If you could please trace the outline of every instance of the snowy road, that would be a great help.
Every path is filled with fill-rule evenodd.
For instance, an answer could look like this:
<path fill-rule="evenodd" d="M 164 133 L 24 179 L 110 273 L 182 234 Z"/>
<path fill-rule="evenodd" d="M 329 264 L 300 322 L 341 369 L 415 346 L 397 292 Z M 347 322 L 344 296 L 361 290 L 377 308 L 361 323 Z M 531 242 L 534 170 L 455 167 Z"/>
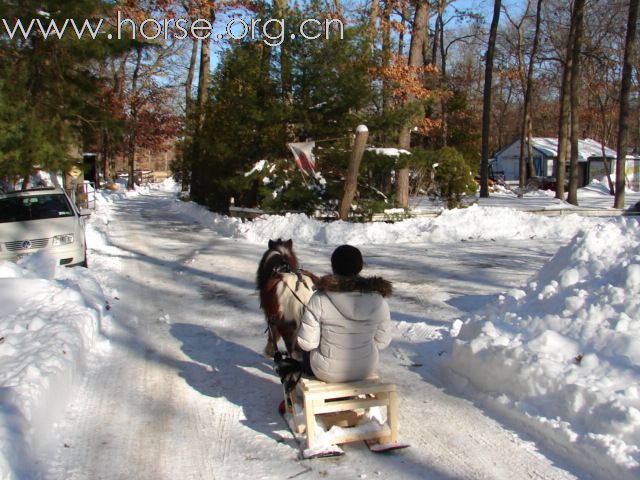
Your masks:
<path fill-rule="evenodd" d="M 368 264 L 365 273 L 382 275 L 394 283 L 395 292 L 390 304 L 395 327 L 394 342 L 382 355 L 381 376 L 396 382 L 400 393 L 400 436 L 413 447 L 391 455 L 375 455 L 359 444 L 346 446 L 345 457 L 302 461 L 277 411 L 282 389 L 271 368 L 271 362 L 260 355 L 265 342 L 264 323 L 254 288 L 254 274 L 264 247 L 235 239 L 224 238 L 197 224 L 188 223 L 170 207 L 174 197 L 161 191 L 115 204 L 109 227 L 110 241 L 120 250 L 122 269 L 109 274 L 111 315 L 103 330 L 111 345 L 110 352 L 89 358 L 89 374 L 57 429 L 59 443 L 43 468 L 45 479 L 218 479 L 357 478 L 502 479 L 525 478 L 566 479 L 583 476 L 547 450 L 540 450 L 526 434 L 497 422 L 476 405 L 451 393 L 434 365 L 441 333 L 456 318 L 495 298 L 495 294 L 523 282 L 547 260 L 557 247 L 544 242 L 464 242 L 407 249 L 402 246 L 361 248 Z M 326 273 L 331 247 L 321 244 L 296 249 L 303 266 L 319 274 Z"/>

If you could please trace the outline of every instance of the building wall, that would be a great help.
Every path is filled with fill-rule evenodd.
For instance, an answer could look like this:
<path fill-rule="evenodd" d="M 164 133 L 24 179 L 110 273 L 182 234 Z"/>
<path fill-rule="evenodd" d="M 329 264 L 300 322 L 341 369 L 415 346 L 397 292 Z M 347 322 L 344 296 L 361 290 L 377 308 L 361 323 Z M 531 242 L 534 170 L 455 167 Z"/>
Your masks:
<path fill-rule="evenodd" d="M 515 141 L 496 156 L 496 163 L 494 168 L 494 172 L 504 171 L 504 180 L 509 181 L 515 181 L 519 180 L 520 141 Z M 545 176 L 553 176 L 553 168 L 551 162 L 547 162 L 547 158 L 543 156 L 535 150 L 533 156 L 538 174 Z"/>
<path fill-rule="evenodd" d="M 626 175 L 629 187 L 635 191 L 640 191 L 640 159 L 629 160 L 629 158 L 626 162 Z"/>

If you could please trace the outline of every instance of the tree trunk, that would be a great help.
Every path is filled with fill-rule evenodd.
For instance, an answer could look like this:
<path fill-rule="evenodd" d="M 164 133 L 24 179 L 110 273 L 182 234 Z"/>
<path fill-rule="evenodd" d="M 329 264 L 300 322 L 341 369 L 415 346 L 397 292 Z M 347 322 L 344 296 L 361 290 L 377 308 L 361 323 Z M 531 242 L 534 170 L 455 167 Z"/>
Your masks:
<path fill-rule="evenodd" d="M 351 154 L 347 174 L 345 180 L 344 190 L 339 207 L 339 219 L 346 221 L 348 218 L 348 214 L 357 189 L 357 181 L 360 163 L 365 149 L 368 136 L 368 129 L 363 124 L 357 128 L 355 141 Z"/>
<path fill-rule="evenodd" d="M 566 161 L 567 155 L 569 134 L 571 117 L 570 91 L 572 72 L 572 65 L 573 61 L 572 48 L 575 36 L 575 29 L 574 14 L 572 16 L 565 58 L 560 96 L 560 105 L 557 154 L 556 171 L 556 193 L 555 197 L 561 200 L 565 199 Z"/>
<path fill-rule="evenodd" d="M 605 146 L 605 140 L 606 142 L 605 136 L 603 131 L 603 137 L 601 143 L 601 150 L 605 171 L 607 178 L 609 189 L 609 191 L 612 196 L 615 195 L 615 191 L 611 176 L 611 170 L 609 161 L 606 155 Z"/>
<path fill-rule="evenodd" d="M 537 53 L 539 42 L 541 19 L 541 11 L 543 0 L 538 0 L 536 11 L 536 22 L 533 42 L 526 79 L 526 85 L 524 97 L 523 115 L 523 119 L 521 131 L 520 166 L 520 188 L 524 187 L 527 179 L 536 176 L 533 160 L 532 135 L 531 102 L 533 87 L 533 79 L 534 63 Z M 524 160 L 524 156 L 525 140 L 527 149 L 527 161 Z M 524 176 L 525 170 L 527 175 Z"/>
<path fill-rule="evenodd" d="M 419 68 L 424 66 L 423 47 L 426 41 L 427 27 L 429 15 L 429 4 L 425 1 L 420 1 L 415 10 L 409 53 L 408 64 L 410 68 L 411 75 L 416 75 Z M 408 166 L 398 169 L 396 181 L 396 203 L 401 208 L 408 208 L 409 200 L 409 176 L 410 174 Z M 399 135 L 398 144 L 399 148 L 405 149 L 409 149 L 411 145 L 411 130 L 416 118 L 410 118 L 407 123 L 401 130 Z M 410 94 L 407 97 L 407 103 L 415 102 L 415 97 Z M 424 112 L 421 112 L 420 117 L 424 116 Z"/>
<path fill-rule="evenodd" d="M 110 177 L 109 174 L 110 148 L 110 131 L 106 128 L 101 129 L 101 139 L 100 144 L 102 169 L 103 177 L 105 184 L 108 183 Z M 97 190 L 101 186 L 97 180 L 96 185 Z"/>
<path fill-rule="evenodd" d="M 185 85 L 186 105 L 186 109 L 187 115 L 191 108 L 193 99 L 192 98 L 192 94 L 193 82 L 195 77 L 195 73 L 197 61 L 198 47 L 198 42 L 195 36 L 192 40 L 192 49 L 189 67 Z"/>
<path fill-rule="evenodd" d="M 191 38 L 192 44 L 192 48 L 189 67 L 186 80 L 185 89 L 186 102 L 185 109 L 187 116 L 191 110 L 193 98 L 192 91 L 197 62 L 198 50 L 198 41 L 195 37 Z M 195 6 L 192 0 L 182 3 L 187 15 L 191 18 L 192 22 L 197 16 L 195 13 Z"/>
<path fill-rule="evenodd" d="M 635 49 L 636 26 L 638 17 L 639 0 L 630 0 L 625 46 L 623 70 L 622 74 L 619 115 L 619 128 L 617 144 L 616 175 L 616 188 L 614 204 L 614 208 L 624 208 L 625 186 L 625 161 L 627 144 L 627 140 L 629 129 L 629 114 L 630 108 L 629 101 Z"/>
<path fill-rule="evenodd" d="M 201 42 L 199 77 L 197 101 L 197 126 L 196 130 L 199 130 L 204 119 L 204 108 L 206 103 L 211 74 L 210 70 L 211 66 L 210 49 L 210 39 L 203 39 Z M 204 15 L 210 18 L 212 24 L 215 20 L 215 14 L 213 11 L 211 6 L 207 6 L 203 11 Z"/>
<path fill-rule="evenodd" d="M 491 115 L 491 103 L 492 85 L 493 63 L 494 53 L 501 6 L 501 0 L 494 0 L 494 8 L 486 56 L 483 103 L 482 126 L 481 167 L 481 184 L 480 197 L 485 198 L 489 198 L 488 179 L 488 168 L 489 146 Z"/>
<path fill-rule="evenodd" d="M 408 2 L 404 1 L 401 5 L 402 10 L 401 13 L 401 24 L 400 29 L 398 33 L 398 47 L 397 51 L 398 57 L 402 57 L 404 55 L 405 43 L 405 32 L 406 28 L 407 18 L 409 14 L 408 6 Z"/>
<path fill-rule="evenodd" d="M 334 12 L 335 18 L 339 19 L 344 20 L 343 10 L 341 4 L 340 0 L 335 0 L 333 1 L 334 5 Z"/>
<path fill-rule="evenodd" d="M 575 22 L 573 43 L 572 48 L 572 63 L 570 87 L 571 123 L 571 146 L 570 169 L 570 178 L 568 198 L 568 202 L 574 205 L 578 205 L 577 191 L 578 187 L 578 158 L 579 122 L 579 95 L 580 73 L 580 57 L 582 46 L 585 0 L 575 0 L 572 18 L 572 23 Z"/>
<path fill-rule="evenodd" d="M 527 80 L 527 127 L 528 151 L 528 169 L 530 177 L 535 175 L 535 171 L 533 155 L 532 138 L 533 133 L 531 112 L 532 108 L 533 79 L 534 61 L 538 50 L 540 37 L 543 0 L 538 0 L 536 12 L 536 23 L 534 35 L 534 42 L 532 48 L 531 56 Z M 542 170 L 546 170 L 544 166 Z"/>
<path fill-rule="evenodd" d="M 295 136 L 294 127 L 290 120 L 291 110 L 293 106 L 292 75 L 292 62 L 288 39 L 285 39 L 279 47 L 280 55 L 280 84 L 282 95 L 282 101 L 286 113 L 286 117 L 284 125 L 287 141 L 295 141 Z M 274 0 L 273 4 L 276 18 L 286 19 L 288 15 L 288 0 Z"/>
<path fill-rule="evenodd" d="M 380 0 L 372 0 L 369 15 L 368 33 L 372 41 L 376 36 L 377 30 L 376 25 L 379 14 L 380 8 Z"/>
<path fill-rule="evenodd" d="M 437 10 L 438 12 L 436 18 L 434 30 L 433 41 L 431 53 L 431 58 L 430 63 L 433 65 L 437 65 L 437 56 L 440 49 L 440 39 L 444 36 L 442 35 L 443 25 L 442 10 L 441 5 L 443 1 L 439 0 L 437 4 Z"/>
<path fill-rule="evenodd" d="M 416 74 L 414 71 L 424 66 L 423 48 L 427 41 L 427 27 L 429 16 L 429 3 L 426 1 L 419 1 L 414 14 L 413 28 L 411 37 L 408 64 L 412 69 L 412 74 Z M 414 99 L 412 96 L 410 100 Z"/>
<path fill-rule="evenodd" d="M 391 63 L 392 40 L 391 37 L 391 14 L 393 10 L 393 6 L 394 0 L 385 0 L 385 6 L 382 15 L 382 40 L 381 65 L 383 69 L 390 67 Z M 384 81 L 382 89 L 383 105 L 383 112 L 386 113 L 390 112 L 392 108 L 390 88 L 387 81 Z"/>
<path fill-rule="evenodd" d="M 439 40 L 441 63 L 441 84 L 440 86 L 443 91 L 447 90 L 446 49 L 444 42 L 444 24 L 442 19 L 443 17 L 445 5 L 445 0 L 440 0 L 438 7 L 438 18 L 440 19 Z M 442 146 L 446 148 L 448 141 L 447 142 L 448 131 L 448 118 L 447 101 L 444 95 L 442 95 L 440 103 L 441 109 L 442 133 Z"/>
<path fill-rule="evenodd" d="M 207 96 L 207 91 L 210 81 L 210 39 L 201 40 L 199 76 L 197 100 L 198 118 L 198 128 L 200 127 L 204 118 L 204 108 Z"/>
<path fill-rule="evenodd" d="M 135 67 L 132 75 L 131 100 L 131 109 L 130 128 L 128 148 L 128 175 L 127 190 L 134 190 L 134 186 L 135 162 L 137 125 L 138 101 L 138 81 L 142 58 L 142 47 L 137 47 L 136 52 L 137 54 Z"/>

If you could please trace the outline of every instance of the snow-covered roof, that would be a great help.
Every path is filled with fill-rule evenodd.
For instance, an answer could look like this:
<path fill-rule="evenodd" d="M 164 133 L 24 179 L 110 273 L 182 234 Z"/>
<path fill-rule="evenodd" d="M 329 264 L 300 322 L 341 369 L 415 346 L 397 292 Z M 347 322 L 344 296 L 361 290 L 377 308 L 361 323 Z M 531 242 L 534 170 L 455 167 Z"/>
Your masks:
<path fill-rule="evenodd" d="M 578 161 L 585 162 L 590 158 L 594 157 L 598 158 L 602 158 L 602 144 L 595 140 L 586 138 L 578 141 Z M 532 147 L 547 157 L 557 157 L 558 143 L 558 139 L 550 137 L 532 137 Z M 504 153 L 508 151 L 511 152 L 514 146 L 519 146 L 520 140 L 518 139 L 513 142 L 502 149 L 495 154 L 494 158 L 500 157 Z M 615 159 L 617 155 L 615 150 L 605 146 L 604 149 L 605 154 L 608 158 Z"/>
<path fill-rule="evenodd" d="M 588 158 L 595 157 L 602 157 L 602 144 L 592 139 L 587 139 L 578 140 L 578 153 L 579 161 L 587 161 Z M 532 137 L 532 146 L 546 155 L 553 157 L 557 156 L 558 144 L 558 138 L 540 137 Z M 604 146 L 604 151 L 606 156 L 612 158 L 616 158 L 616 151 L 608 147 Z"/>

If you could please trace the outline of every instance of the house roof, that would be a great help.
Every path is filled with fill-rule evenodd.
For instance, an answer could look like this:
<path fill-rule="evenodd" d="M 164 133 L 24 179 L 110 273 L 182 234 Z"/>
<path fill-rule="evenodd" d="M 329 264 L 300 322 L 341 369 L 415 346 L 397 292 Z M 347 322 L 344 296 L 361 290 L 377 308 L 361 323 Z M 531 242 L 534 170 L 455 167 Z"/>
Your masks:
<path fill-rule="evenodd" d="M 578 141 L 578 156 L 579 161 L 584 162 L 593 157 L 602 158 L 602 144 L 592 139 L 582 139 Z M 549 137 L 532 137 L 532 147 L 540 152 L 544 155 L 550 157 L 557 157 L 558 143 L 558 139 Z M 617 154 L 615 150 L 605 146 L 604 149 L 605 155 L 609 158 L 615 159 Z M 515 141 L 494 155 L 495 158 L 505 150 L 514 144 L 519 144 L 520 139 Z"/>
<path fill-rule="evenodd" d="M 603 157 L 603 145 L 595 140 L 587 138 L 585 139 L 578 140 L 578 156 L 580 161 L 585 161 L 589 158 L 594 157 Z M 532 140 L 532 146 L 541 151 L 548 156 L 557 156 L 558 142 L 558 138 L 540 137 L 534 137 Z M 604 146 L 604 152 L 607 157 L 616 158 L 616 151 L 608 147 Z"/>

